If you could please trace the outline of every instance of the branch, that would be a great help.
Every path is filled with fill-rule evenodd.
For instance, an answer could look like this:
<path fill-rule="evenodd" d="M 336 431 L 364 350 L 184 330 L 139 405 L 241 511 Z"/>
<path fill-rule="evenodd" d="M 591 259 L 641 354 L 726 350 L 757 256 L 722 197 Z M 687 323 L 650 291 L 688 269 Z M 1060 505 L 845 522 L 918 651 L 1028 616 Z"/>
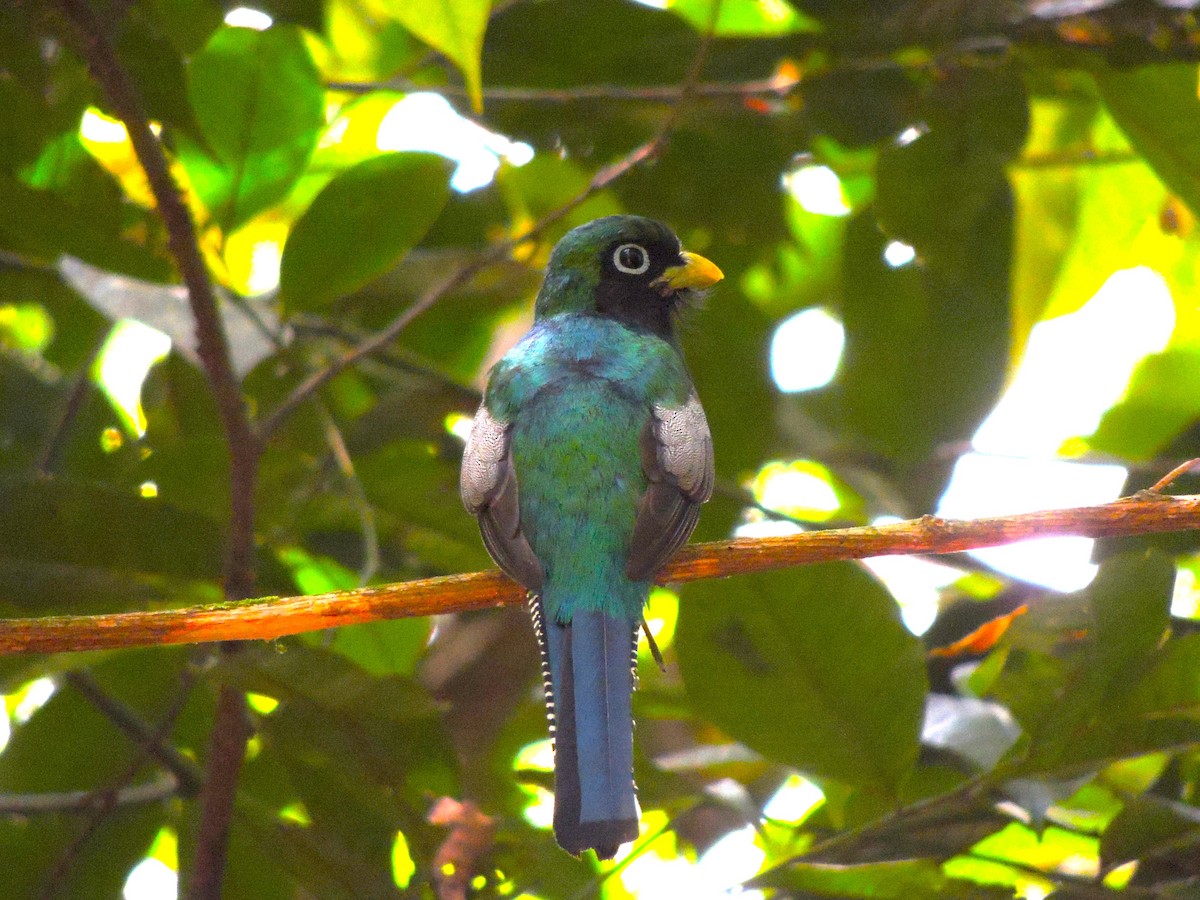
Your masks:
<path fill-rule="evenodd" d="M 483 89 L 484 101 L 564 104 L 591 102 L 648 102 L 670 104 L 677 102 L 684 93 L 684 85 L 627 86 L 600 84 L 561 89 L 513 87 L 495 87 Z M 687 92 L 693 99 L 746 99 L 759 97 L 784 98 L 800 84 L 798 75 L 777 72 L 769 77 L 737 82 L 699 82 Z M 361 94 L 378 91 L 431 92 L 446 96 L 466 99 L 468 94 L 465 88 L 454 86 L 436 86 L 418 85 L 407 81 L 375 82 L 335 81 L 325 85 L 330 90 Z"/>
<path fill-rule="evenodd" d="M 143 720 L 137 712 L 119 700 L 106 693 L 86 670 L 73 670 L 65 676 L 66 681 L 129 737 L 146 756 L 155 760 L 172 774 L 176 783 L 175 787 L 182 795 L 190 797 L 199 793 L 204 780 L 203 774 L 194 762 L 166 740 L 168 730 L 161 725 L 153 726 Z M 174 711 L 163 720 L 173 725 L 191 689 L 192 677 L 187 673 Z"/>
<path fill-rule="evenodd" d="M 227 596 L 248 597 L 254 583 L 253 489 L 258 450 L 238 382 L 230 363 L 228 342 L 220 321 L 216 295 L 199 247 L 194 221 L 169 170 L 163 148 L 152 130 L 136 87 L 121 65 L 108 37 L 109 23 L 102 22 L 87 0 L 59 0 L 75 41 L 97 83 L 101 86 L 118 117 L 124 122 L 132 145 L 147 180 L 168 235 L 168 243 L 185 285 L 198 337 L 197 351 L 216 400 L 231 460 L 231 532 L 225 572 Z"/>
<path fill-rule="evenodd" d="M 495 570 L 316 595 L 283 598 L 271 597 L 237 603 L 163 611 L 0 620 L 0 653 L 57 652 L 231 640 L 267 640 L 298 633 L 379 620 L 465 611 L 523 602 L 524 590 Z M 777 570 L 813 563 L 891 555 L 944 554 L 1001 545 L 1027 539 L 1068 535 L 1104 538 L 1200 529 L 1200 495 L 1170 496 L 1142 492 L 1133 497 L 1098 506 L 1054 510 L 972 520 L 949 520 L 931 516 L 887 525 L 816 531 L 787 536 L 731 540 L 685 546 L 658 576 L 661 583 L 676 583 Z"/>
<path fill-rule="evenodd" d="M 0 794 L 0 814 L 26 816 L 50 813 L 75 812 L 88 812 L 115 807 L 152 804 L 175 796 L 179 790 L 179 784 L 173 775 L 164 774 L 153 780 L 142 784 L 129 786 L 110 792 L 92 790 L 48 793 L 14 794 Z"/>
<path fill-rule="evenodd" d="M 170 172 L 163 149 L 152 129 L 135 84 L 122 67 L 107 34 L 112 22 L 103 22 L 87 0 L 59 0 L 73 36 L 92 74 L 125 126 L 167 232 L 169 246 L 187 291 L 198 340 L 197 351 L 217 404 L 230 462 L 230 527 L 224 567 L 224 593 L 233 600 L 251 595 L 255 581 L 254 496 L 261 445 L 251 425 L 238 381 L 231 364 L 228 342 L 222 326 L 215 291 L 199 248 L 195 223 Z M 210 771 L 201 795 L 201 819 L 194 866 L 196 884 L 191 895 L 200 898 L 219 897 L 232 799 L 249 732 L 238 724 L 246 718 L 245 698 L 239 693 L 240 713 L 232 708 L 233 699 L 223 691 L 213 726 L 209 757 Z"/>

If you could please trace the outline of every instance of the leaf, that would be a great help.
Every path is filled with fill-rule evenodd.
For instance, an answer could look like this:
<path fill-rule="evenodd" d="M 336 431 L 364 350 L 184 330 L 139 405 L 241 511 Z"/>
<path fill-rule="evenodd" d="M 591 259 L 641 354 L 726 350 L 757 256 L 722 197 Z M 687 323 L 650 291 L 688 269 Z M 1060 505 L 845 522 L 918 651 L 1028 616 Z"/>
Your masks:
<path fill-rule="evenodd" d="M 1175 566 L 1170 558 L 1156 551 L 1129 553 L 1106 560 L 1088 590 L 1093 611 L 1096 646 L 1094 669 L 1097 678 L 1109 681 L 1127 678 L 1130 672 L 1156 649 L 1169 625 L 1169 609 L 1175 577 Z"/>
<path fill-rule="evenodd" d="M 1200 417 L 1200 347 L 1178 347 L 1145 357 L 1134 370 L 1124 397 L 1104 414 L 1097 429 L 1086 441 L 1093 450 L 1131 460 L 1144 461 L 1152 459 L 1187 428 Z"/>
<path fill-rule="evenodd" d="M 418 797 L 423 790 L 451 794 L 455 788 L 435 706 L 425 691 L 411 680 L 397 676 L 375 678 L 343 656 L 295 641 L 286 643 L 283 653 L 258 654 L 256 658 L 228 661 L 221 675 L 226 681 L 242 688 L 279 699 L 281 706 L 264 721 L 264 728 L 289 744 L 292 752 L 313 759 L 315 754 L 326 754 L 335 761 L 340 755 L 370 775 L 374 782 L 394 788 L 405 786 Z"/>
<path fill-rule="evenodd" d="M 455 166 L 445 158 L 429 153 L 405 152 L 385 154 L 361 163 L 340 174 L 325 187 L 296 224 L 286 244 L 281 265 L 281 296 L 288 311 L 317 311 L 388 271 L 423 237 L 449 198 L 449 177 Z"/>
<path fill-rule="evenodd" d="M 0 207 L 5 213 L 0 222 L 0 248 L 30 259 L 50 263 L 62 253 L 69 253 L 110 269 L 142 275 L 162 274 L 164 265 L 144 248 L 123 239 L 112 226 L 122 220 L 115 193 L 103 219 L 99 217 L 94 209 L 82 208 L 54 191 L 31 188 L 16 179 L 0 173 Z"/>
<path fill-rule="evenodd" d="M 952 900 L 1000 900 L 1013 897 L 1013 891 L 1005 887 L 987 886 L 974 882 L 945 875 L 940 865 L 930 860 L 907 860 L 856 865 L 840 865 L 817 863 L 792 863 L 751 880 L 749 887 L 778 887 L 805 897 L 850 898 L 870 897 L 874 900 L 909 900 L 913 898 L 948 898 Z"/>
<path fill-rule="evenodd" d="M 796 10 L 788 1 L 767 4 L 754 0 L 678 0 L 666 6 L 671 12 L 681 17 L 702 34 L 706 33 L 712 24 L 714 34 L 723 37 L 766 37 L 800 33 L 814 33 L 823 30 L 818 20 Z M 719 3 L 716 22 L 712 22 L 713 3 Z"/>
<path fill-rule="evenodd" d="M 756 751 L 809 773 L 872 787 L 893 798 L 915 760 L 927 684 L 920 642 L 902 626 L 893 598 L 871 576 L 851 564 L 826 564 L 802 568 L 790 573 L 750 576 L 735 581 L 696 583 L 684 588 L 676 639 L 682 672 L 692 709 Z"/>
<path fill-rule="evenodd" d="M 264 31 L 229 27 L 218 28 L 202 52 L 192 59 L 188 71 L 188 94 L 212 159 L 207 159 L 206 150 L 181 141 L 181 158 L 200 195 L 218 223 L 228 231 L 284 197 L 304 169 L 324 125 L 323 92 L 317 71 L 298 28 L 278 25 Z"/>
<path fill-rule="evenodd" d="M 132 488 L 125 492 L 89 483 L 74 483 L 62 480 L 11 480 L 0 482 L 0 546 L 6 556 L 16 559 L 120 571 L 165 574 L 191 579 L 205 579 L 220 576 L 224 542 L 221 530 L 214 521 L 178 510 L 160 498 L 148 499 L 138 496 Z"/>
<path fill-rule="evenodd" d="M 1155 796 L 1149 796 L 1128 798 L 1121 811 L 1106 828 L 1101 837 L 1100 849 L 1102 863 L 1105 868 L 1173 849 L 1180 849 L 1200 840 L 1200 811 L 1196 807 Z"/>
<path fill-rule="evenodd" d="M 1013 205 L 1009 186 L 1001 180 L 966 232 L 957 235 L 953 250 L 901 268 L 891 268 L 882 257 L 888 241 L 875 226 L 869 211 L 852 219 L 848 227 L 843 263 L 842 311 L 847 341 L 831 414 L 872 449 L 908 466 L 927 459 L 938 446 L 968 439 L 996 400 L 1004 379 L 1009 339 L 1009 274 Z M 918 508 L 929 508 L 940 491 L 940 481 L 919 498 Z M 947 382 L 956 386 L 952 392 L 943 389 Z"/>
<path fill-rule="evenodd" d="M 202 368 L 196 349 L 197 345 L 196 329 L 185 286 L 151 282 L 106 271 L 69 256 L 63 256 L 57 266 L 64 280 L 82 296 L 92 307 L 112 321 L 132 317 L 168 335 L 172 341 L 172 347 L 194 366 Z M 219 305 L 221 320 L 229 344 L 231 363 L 236 375 L 242 377 L 278 349 L 269 335 L 281 333 L 280 321 L 271 304 L 250 297 L 238 305 L 223 299 Z"/>
<path fill-rule="evenodd" d="M 1147 66 L 1125 70 L 1109 70 L 1097 74 L 1096 81 L 1106 105 L 1121 129 L 1163 182 L 1195 212 L 1200 213 L 1200 100 L 1197 96 L 1197 70 L 1194 64 L 1180 63 L 1171 65 Z"/>
<path fill-rule="evenodd" d="M 1171 721 L 1139 701 L 1146 689 L 1139 686 L 1143 678 L 1152 677 L 1163 656 L 1158 648 L 1169 622 L 1168 612 L 1175 568 L 1167 556 L 1153 552 L 1124 554 L 1107 559 L 1085 593 L 1092 611 L 1088 644 L 1059 659 L 1039 653 L 1014 653 L 994 689 L 997 697 L 1009 705 L 1029 735 L 1028 751 L 1021 770 L 1033 773 L 1066 771 L 1076 772 L 1114 758 L 1142 753 L 1195 729 L 1191 722 Z"/>
<path fill-rule="evenodd" d="M 908 142 L 896 141 L 881 153 L 877 173 L 878 182 L 876 208 L 882 229 L 890 235 L 911 244 L 924 257 L 960 255 L 964 251 L 963 232 L 974 227 L 992 203 L 999 184 L 1005 181 L 1003 166 L 1022 148 L 1028 128 L 1028 101 L 1021 77 L 1011 68 L 991 70 L 959 69 L 939 82 L 923 103 L 924 131 Z"/>
<path fill-rule="evenodd" d="M 481 62 L 484 34 L 488 21 L 491 3 L 487 0 L 374 0 L 381 13 L 397 21 L 420 39 L 452 61 L 463 73 L 473 108 L 477 113 L 482 111 Z"/>

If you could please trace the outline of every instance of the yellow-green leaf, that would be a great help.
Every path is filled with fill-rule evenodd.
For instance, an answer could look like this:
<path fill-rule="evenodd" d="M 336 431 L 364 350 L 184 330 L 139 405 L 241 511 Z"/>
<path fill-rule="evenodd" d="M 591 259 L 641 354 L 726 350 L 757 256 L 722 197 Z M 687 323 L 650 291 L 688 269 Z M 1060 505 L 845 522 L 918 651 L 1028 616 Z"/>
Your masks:
<path fill-rule="evenodd" d="M 380 11 L 396 21 L 413 34 L 451 60 L 463 73 L 473 107 L 478 113 L 482 108 L 481 77 L 481 57 L 484 34 L 490 10 L 489 0 L 377 0 Z"/>

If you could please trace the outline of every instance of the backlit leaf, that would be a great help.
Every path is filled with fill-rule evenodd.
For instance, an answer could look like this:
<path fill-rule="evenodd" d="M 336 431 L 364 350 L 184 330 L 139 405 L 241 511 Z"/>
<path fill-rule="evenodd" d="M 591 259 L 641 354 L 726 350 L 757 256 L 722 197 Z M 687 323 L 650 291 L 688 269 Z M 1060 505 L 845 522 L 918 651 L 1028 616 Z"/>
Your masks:
<path fill-rule="evenodd" d="M 323 93 L 317 71 L 299 30 L 278 25 L 265 31 L 228 27 L 218 29 L 200 54 L 193 58 L 188 69 L 188 93 L 206 145 L 202 148 L 183 143 L 183 160 L 196 187 L 213 217 L 228 230 L 283 198 L 304 169 L 324 124 Z"/>

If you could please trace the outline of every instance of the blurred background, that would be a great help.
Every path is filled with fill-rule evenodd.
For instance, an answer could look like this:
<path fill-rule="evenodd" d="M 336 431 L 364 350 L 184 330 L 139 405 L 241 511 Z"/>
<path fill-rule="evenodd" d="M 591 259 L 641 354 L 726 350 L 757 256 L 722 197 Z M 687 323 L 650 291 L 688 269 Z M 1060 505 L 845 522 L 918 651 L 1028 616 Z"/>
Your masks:
<path fill-rule="evenodd" d="M 488 367 L 525 332 L 548 249 L 569 227 L 618 211 L 658 217 L 727 275 L 704 305 L 686 314 L 682 341 L 715 437 L 718 485 L 695 538 L 757 537 L 934 515 L 965 518 L 1104 503 L 1148 486 L 1200 447 L 1200 235 L 1199 5 L 1185 0 L 895 0 L 866 4 L 803 0 L 271 0 L 244 7 L 216 0 L 92 0 L 117 65 L 129 76 L 197 226 L 196 245 L 217 289 L 232 365 L 254 422 L 275 424 L 256 463 L 253 595 L 315 593 L 487 568 L 491 564 L 457 495 L 457 466 Z M 185 647 L 0 657 L 0 872 L 7 896 L 168 898 L 186 888 L 218 690 L 246 695 L 253 728 L 234 806 L 224 884 L 226 897 L 895 897 L 1196 896 L 1200 724 L 1199 539 L 1184 534 L 1103 542 L 1062 537 L 942 558 L 892 557 L 654 590 L 646 616 L 668 663 L 660 672 L 644 644 L 635 710 L 643 838 L 608 864 L 572 860 L 550 836 L 552 765 L 530 625 L 521 609 L 375 623 L 246 646 L 236 655 Z M 220 604 L 231 507 L 230 462 L 175 257 L 126 127 L 86 67 L 70 1 L 0 8 L 0 614 L 8 618 Z M 273 418 L 296 386 L 421 302 L 422 310 L 388 344 Z"/>

